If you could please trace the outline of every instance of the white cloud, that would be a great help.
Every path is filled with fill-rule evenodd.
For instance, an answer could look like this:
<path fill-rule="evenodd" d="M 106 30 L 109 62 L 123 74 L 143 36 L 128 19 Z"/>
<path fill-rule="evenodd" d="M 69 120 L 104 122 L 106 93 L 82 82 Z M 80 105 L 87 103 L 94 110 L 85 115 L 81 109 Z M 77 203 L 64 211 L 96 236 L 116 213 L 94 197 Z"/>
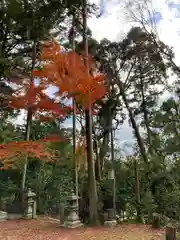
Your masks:
<path fill-rule="evenodd" d="M 95 16 L 88 20 L 88 24 L 92 31 L 93 37 L 99 41 L 104 38 L 106 38 L 112 41 L 119 40 L 128 32 L 133 24 L 132 21 L 128 21 L 121 3 L 124 1 L 110 1 L 105 1 L 107 5 L 105 7 L 105 14 L 100 18 L 96 18 Z M 180 64 L 180 43 L 179 45 L 180 37 L 178 34 L 180 23 L 180 18 L 175 18 L 175 13 L 178 9 L 172 9 L 168 8 L 168 4 L 167 0 L 157 0 L 159 1 L 152 0 L 152 5 L 155 10 L 161 13 L 163 19 L 159 23 L 157 27 L 158 33 L 161 40 L 165 43 L 174 48 L 175 55 L 177 64 Z M 133 141 L 132 129 L 129 126 L 128 121 L 125 121 L 120 130 L 117 131 L 116 136 L 119 140 L 121 146 L 127 143 L 132 143 Z M 98 4 L 99 0 L 91 0 L 91 2 Z M 176 0 L 172 3 L 180 3 L 180 0 Z"/>
<path fill-rule="evenodd" d="M 127 33 L 133 24 L 132 21 L 127 19 L 125 10 L 122 5 L 123 1 L 119 0 L 119 4 L 117 1 L 108 0 L 110 1 L 106 1 L 105 12 L 103 16 L 99 18 L 95 16 L 88 20 L 88 24 L 92 31 L 93 37 L 97 39 L 98 41 L 104 38 L 111 40 L 117 40 L 117 38 Z M 180 27 L 180 17 L 176 17 L 175 13 L 178 11 L 175 8 L 171 9 L 168 6 L 168 0 L 152 0 L 152 5 L 155 10 L 160 12 L 163 18 L 157 27 L 160 39 L 164 41 L 167 44 L 173 47 L 176 53 L 180 52 L 180 45 L 179 43 L 180 37 L 178 34 Z M 177 54 L 176 55 L 176 61 L 180 62 L 180 54 Z M 91 2 L 98 4 L 99 0 L 91 0 Z M 173 3 L 180 4 L 180 0 L 174 0 Z"/>

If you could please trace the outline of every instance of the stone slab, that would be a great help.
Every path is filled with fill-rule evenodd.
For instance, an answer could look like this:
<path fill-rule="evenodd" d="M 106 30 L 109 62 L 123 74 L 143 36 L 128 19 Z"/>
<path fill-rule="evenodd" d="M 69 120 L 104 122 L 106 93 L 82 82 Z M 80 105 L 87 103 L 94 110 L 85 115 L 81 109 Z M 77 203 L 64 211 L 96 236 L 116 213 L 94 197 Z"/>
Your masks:
<path fill-rule="evenodd" d="M 61 227 L 66 228 L 71 228 L 71 229 L 83 227 L 84 225 L 85 224 L 81 223 L 82 222 L 78 220 L 76 221 L 65 221 L 64 224 L 60 225 Z"/>
<path fill-rule="evenodd" d="M 117 221 L 116 220 L 113 220 L 109 221 L 105 221 L 104 224 L 105 227 L 113 227 L 117 225 Z"/>

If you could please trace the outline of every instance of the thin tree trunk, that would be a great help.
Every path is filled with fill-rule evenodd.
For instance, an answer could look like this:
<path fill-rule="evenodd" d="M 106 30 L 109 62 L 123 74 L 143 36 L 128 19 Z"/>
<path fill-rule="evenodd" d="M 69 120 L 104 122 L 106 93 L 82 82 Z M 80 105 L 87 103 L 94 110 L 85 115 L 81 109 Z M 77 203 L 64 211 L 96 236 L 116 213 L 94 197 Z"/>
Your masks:
<path fill-rule="evenodd" d="M 111 126 L 111 135 L 110 133 L 111 137 L 111 155 L 112 165 L 114 173 L 113 186 L 113 205 L 114 217 L 116 214 L 116 178 L 115 169 L 114 162 L 115 158 L 114 153 L 114 140 L 113 133 L 113 129 Z"/>
<path fill-rule="evenodd" d="M 134 165 L 135 170 L 136 186 L 136 191 L 137 207 L 137 214 L 138 220 L 141 220 L 141 215 L 140 202 L 141 204 L 140 195 L 140 188 L 139 175 L 139 171 L 137 165 L 137 160 L 135 160 Z"/>
<path fill-rule="evenodd" d="M 153 149 L 152 142 L 151 133 L 149 125 L 149 120 L 147 108 L 145 97 L 144 90 L 143 79 L 142 66 L 140 65 L 140 84 L 142 99 L 142 103 L 143 113 L 144 121 L 146 128 L 148 140 L 149 149 L 151 156 L 153 153 Z M 140 64 L 143 64 L 142 61 L 142 59 L 140 59 Z"/>
<path fill-rule="evenodd" d="M 104 159 L 108 151 L 109 137 L 109 135 L 110 131 L 108 130 L 106 131 L 104 131 L 103 141 L 100 148 L 99 155 L 100 169 L 102 173 L 104 166 Z"/>
<path fill-rule="evenodd" d="M 93 124 L 93 132 L 94 136 L 93 143 L 93 149 L 95 153 L 96 157 L 94 158 L 96 159 L 95 162 L 95 169 L 96 181 L 100 182 L 101 180 L 101 167 L 100 160 L 98 152 L 98 140 L 95 134 L 95 129 Z"/>
<path fill-rule="evenodd" d="M 75 193 L 78 197 L 78 171 L 76 157 L 76 105 L 75 98 L 73 98 L 73 162 L 74 178 L 75 187 L 74 191 L 75 189 Z M 72 27 L 72 48 L 74 52 L 75 50 L 75 13 L 73 14 Z"/>
<path fill-rule="evenodd" d="M 174 99 L 173 105 L 174 105 L 175 112 L 176 118 L 172 112 L 173 126 L 176 137 L 178 137 L 180 140 L 180 136 L 177 125 L 177 119 L 179 115 L 179 112 L 178 107 Z"/>
<path fill-rule="evenodd" d="M 97 224 L 98 222 L 97 200 L 97 192 L 95 174 L 95 169 L 93 155 L 93 151 L 92 132 L 92 111 L 91 106 L 90 104 L 88 108 L 85 112 L 86 130 L 86 137 L 87 151 L 88 171 L 89 194 L 89 213 L 90 219 L 89 219 L 91 224 Z M 88 48 L 87 29 L 87 1 L 83 0 L 83 36 L 85 55 L 85 64 L 87 68 L 87 72 L 89 75 L 88 58 Z"/>
<path fill-rule="evenodd" d="M 145 147 L 143 142 L 137 125 L 133 115 L 132 111 L 130 107 L 124 91 L 124 86 L 123 88 L 122 84 L 121 82 L 120 87 L 121 95 L 124 102 L 127 110 L 128 110 L 129 117 L 132 124 L 132 126 L 134 130 L 136 139 L 137 139 L 138 144 L 140 151 L 145 163 L 149 162 L 148 161 L 147 155 L 146 154 Z"/>
<path fill-rule="evenodd" d="M 29 107 L 27 115 L 26 125 L 25 132 L 25 141 L 28 141 L 30 139 L 30 135 L 32 119 L 32 111 L 30 107 Z M 28 159 L 28 157 L 26 157 L 24 164 L 23 174 L 22 179 L 22 192 L 24 191 L 25 187 L 27 171 Z M 32 67 L 31 72 L 32 72 L 33 68 L 34 69 L 36 58 L 36 43 L 34 40 L 32 51 Z M 33 81 L 33 78 L 32 73 L 31 73 L 30 84 L 31 85 Z"/>

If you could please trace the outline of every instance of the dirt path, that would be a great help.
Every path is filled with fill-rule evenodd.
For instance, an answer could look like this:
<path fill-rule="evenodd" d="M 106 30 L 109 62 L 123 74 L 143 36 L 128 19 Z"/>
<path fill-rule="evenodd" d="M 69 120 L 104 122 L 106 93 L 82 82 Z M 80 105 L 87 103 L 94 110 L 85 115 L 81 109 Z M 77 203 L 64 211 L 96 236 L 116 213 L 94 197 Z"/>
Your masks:
<path fill-rule="evenodd" d="M 107 228 L 87 228 L 71 230 L 63 229 L 59 227 L 59 223 L 51 219 L 42 218 L 37 220 L 28 220 L 8 221 L 0 223 L 0 240 L 162 240 L 164 234 L 163 230 L 156 231 L 152 230 L 150 226 L 144 225 L 135 225 L 133 224 L 129 225 L 125 225 L 119 226 L 113 229 Z"/>

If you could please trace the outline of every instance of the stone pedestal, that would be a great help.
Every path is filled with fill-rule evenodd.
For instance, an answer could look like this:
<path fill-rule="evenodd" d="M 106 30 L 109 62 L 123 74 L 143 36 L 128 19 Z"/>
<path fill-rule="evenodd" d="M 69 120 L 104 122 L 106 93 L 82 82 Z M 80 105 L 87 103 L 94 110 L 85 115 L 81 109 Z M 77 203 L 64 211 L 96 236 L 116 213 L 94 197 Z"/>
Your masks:
<path fill-rule="evenodd" d="M 0 212 L 0 222 L 3 221 L 7 220 L 7 212 L 1 211 Z"/>
<path fill-rule="evenodd" d="M 78 200 L 80 198 L 73 193 L 69 196 L 68 202 L 69 200 L 68 214 L 63 224 L 64 225 L 60 225 L 63 227 L 70 228 L 75 228 L 82 227 L 83 225 L 79 219 L 78 210 Z"/>
<path fill-rule="evenodd" d="M 107 209 L 107 215 L 106 213 L 107 217 L 104 222 L 104 226 L 108 227 L 112 227 L 117 225 L 116 217 L 113 209 Z"/>
<path fill-rule="evenodd" d="M 23 218 L 26 219 L 32 219 L 36 218 L 36 199 L 35 201 L 36 194 L 33 192 L 32 192 L 30 188 L 29 188 L 27 192 L 24 194 L 23 203 L 24 207 L 23 205 Z"/>

